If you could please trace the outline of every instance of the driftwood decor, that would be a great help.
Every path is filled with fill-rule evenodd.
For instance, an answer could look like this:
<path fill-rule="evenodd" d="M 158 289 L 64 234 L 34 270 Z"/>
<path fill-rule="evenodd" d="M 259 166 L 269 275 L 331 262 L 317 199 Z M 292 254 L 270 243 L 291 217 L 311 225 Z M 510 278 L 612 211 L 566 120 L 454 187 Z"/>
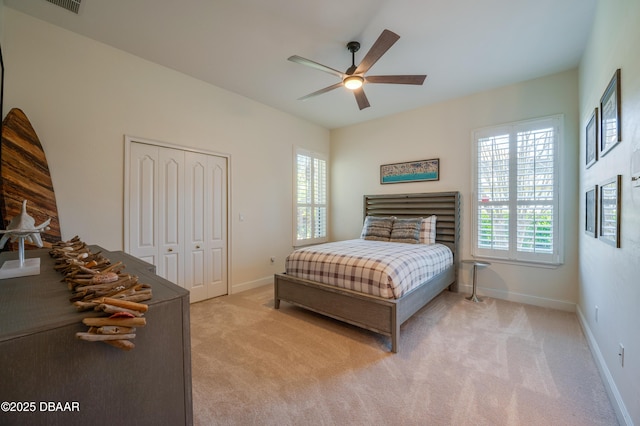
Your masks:
<path fill-rule="evenodd" d="M 93 316 L 84 318 L 82 322 L 89 327 L 88 331 L 75 333 L 78 339 L 88 341 L 99 341 L 124 350 L 129 350 L 135 347 L 132 341 L 135 337 L 136 328 L 147 325 L 144 316 L 148 309 L 148 305 L 141 303 L 152 298 L 152 291 L 148 284 L 139 283 L 137 277 L 121 272 L 126 267 L 120 262 L 112 263 L 100 253 L 92 253 L 85 243 L 75 236 L 72 240 L 55 243 L 49 253 L 56 261 L 53 268 L 64 275 L 64 280 L 73 294 L 70 300 L 79 311 L 91 310 L 105 314 L 107 316 L 97 317 Z"/>

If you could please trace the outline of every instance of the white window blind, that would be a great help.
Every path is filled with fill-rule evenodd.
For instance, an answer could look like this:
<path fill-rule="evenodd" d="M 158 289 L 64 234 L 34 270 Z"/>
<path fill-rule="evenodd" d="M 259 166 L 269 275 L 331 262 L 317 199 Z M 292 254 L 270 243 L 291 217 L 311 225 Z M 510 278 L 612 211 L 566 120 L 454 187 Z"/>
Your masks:
<path fill-rule="evenodd" d="M 323 155 L 298 148 L 295 151 L 295 163 L 294 167 L 295 173 L 295 215 L 294 246 L 318 243 L 327 241 L 327 214 L 328 210 L 327 161 Z"/>
<path fill-rule="evenodd" d="M 474 255 L 507 260 L 557 264 L 562 262 L 562 247 L 560 235 L 558 178 L 559 150 L 562 134 L 562 116 L 551 117 L 478 130 L 474 132 L 474 164 L 473 185 L 475 189 L 474 204 Z"/>

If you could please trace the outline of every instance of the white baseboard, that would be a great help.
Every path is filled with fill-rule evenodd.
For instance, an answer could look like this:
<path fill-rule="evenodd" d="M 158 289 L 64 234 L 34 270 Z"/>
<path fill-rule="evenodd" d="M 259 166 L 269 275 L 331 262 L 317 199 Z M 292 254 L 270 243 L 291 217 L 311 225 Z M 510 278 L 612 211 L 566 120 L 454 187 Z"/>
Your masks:
<path fill-rule="evenodd" d="M 476 291 L 479 296 L 483 296 L 527 304 L 537 306 L 571 312 L 575 312 L 576 308 L 576 303 L 571 302 L 545 298 L 507 291 L 488 288 L 478 287 Z M 459 292 L 463 292 L 472 293 L 472 286 L 473 285 L 458 283 Z"/>
<path fill-rule="evenodd" d="M 604 383 L 611 402 L 621 425 L 633 426 L 633 421 L 625 405 L 609 370 L 606 364 L 598 345 L 579 306 L 577 306 L 576 312 L 586 338 Z"/>
<path fill-rule="evenodd" d="M 256 280 L 242 283 L 231 286 L 231 293 L 229 294 L 234 294 L 260 287 L 265 285 L 272 284 L 274 279 L 272 275 Z"/>

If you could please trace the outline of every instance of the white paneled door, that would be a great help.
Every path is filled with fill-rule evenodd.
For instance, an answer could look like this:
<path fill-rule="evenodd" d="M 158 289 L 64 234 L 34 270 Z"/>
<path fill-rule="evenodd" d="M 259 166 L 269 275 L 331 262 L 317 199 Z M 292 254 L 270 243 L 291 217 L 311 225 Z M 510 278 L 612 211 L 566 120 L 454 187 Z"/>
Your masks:
<path fill-rule="evenodd" d="M 190 290 L 192 300 L 202 300 L 227 293 L 226 254 L 226 225 L 227 221 L 226 212 L 226 176 L 226 158 L 190 152 L 185 152 L 185 181 L 186 185 L 185 198 L 185 268 L 190 272 L 189 277 L 185 276 L 185 287 Z"/>
<path fill-rule="evenodd" d="M 176 148 L 132 141 L 129 145 L 128 186 L 128 232 L 125 249 L 131 254 L 155 265 L 157 274 L 189 290 L 191 303 L 198 301 L 227 294 L 227 158 L 200 152 L 187 151 Z"/>
<path fill-rule="evenodd" d="M 158 152 L 159 163 L 157 183 L 155 185 L 158 203 L 156 208 L 158 225 L 156 233 L 158 244 L 158 255 L 157 274 L 168 280 L 181 286 L 184 281 L 184 243 L 183 218 L 184 194 L 183 187 L 184 181 L 183 177 L 184 171 L 184 153 L 179 150 L 166 148 L 154 147 Z"/>

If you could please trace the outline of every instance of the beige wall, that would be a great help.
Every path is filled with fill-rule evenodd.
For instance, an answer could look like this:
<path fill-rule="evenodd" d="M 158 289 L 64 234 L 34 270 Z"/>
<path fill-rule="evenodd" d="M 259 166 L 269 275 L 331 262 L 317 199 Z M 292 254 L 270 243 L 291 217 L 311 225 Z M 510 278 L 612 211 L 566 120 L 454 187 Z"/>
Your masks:
<path fill-rule="evenodd" d="M 597 360 L 610 389 L 612 398 L 625 424 L 640 424 L 640 268 L 640 187 L 633 187 L 631 179 L 633 154 L 640 155 L 640 57 L 637 50 L 640 45 L 640 2 L 636 0 L 599 0 L 592 34 L 580 66 L 580 125 L 582 142 L 586 124 L 616 69 L 621 68 L 622 141 L 588 170 L 584 166 L 585 150 L 581 143 L 580 160 L 580 193 L 618 174 L 622 175 L 621 248 L 615 248 L 579 232 L 580 267 L 579 272 L 579 314 Z M 625 364 L 621 367 L 618 352 L 620 342 L 625 346 Z M 580 228 L 585 228 L 582 214 Z M 598 305 L 598 320 L 594 314 Z M 635 173 L 640 173 L 640 162 Z M 581 201 L 581 212 L 585 205 Z"/>
<path fill-rule="evenodd" d="M 89 243 L 98 244 L 110 250 L 123 250 L 124 135 L 128 135 L 231 155 L 231 210 L 230 214 L 231 280 L 234 292 L 271 281 L 273 273 L 283 270 L 284 258 L 292 247 L 292 154 L 294 144 L 329 154 L 329 132 L 325 129 L 226 91 L 35 19 L 4 6 L 3 33 L 3 49 L 5 66 L 5 115 L 13 106 L 22 109 L 30 119 L 45 149 L 56 193 L 63 237 L 67 239 L 77 235 Z M 276 256 L 276 265 L 270 265 L 270 256 Z M 244 214 L 244 221 L 239 221 L 239 214 Z"/>
<path fill-rule="evenodd" d="M 461 245 L 463 258 L 469 258 L 471 253 L 471 132 L 476 128 L 561 113 L 565 115 L 564 162 L 561 172 L 562 213 L 566 224 L 563 236 L 565 245 L 565 263 L 557 268 L 539 268 L 496 262 L 479 273 L 480 294 L 572 311 L 577 300 L 577 183 L 578 123 L 577 102 L 577 70 L 575 70 L 446 102 L 358 125 L 331 131 L 332 186 L 332 240 L 358 237 L 362 222 L 362 194 L 445 191 L 460 190 L 462 198 L 462 216 Z M 379 168 L 381 164 L 432 158 L 440 158 L 440 181 L 383 185 L 379 184 Z M 470 265 L 463 265 L 460 275 L 461 290 L 467 291 L 471 281 Z M 425 90 L 438 82 L 427 80 Z"/>
<path fill-rule="evenodd" d="M 578 302 L 578 313 L 621 418 L 628 424 L 640 424 L 640 340 L 637 336 L 640 323 L 640 263 L 638 257 L 640 246 L 640 188 L 631 188 L 631 154 L 640 149 L 640 61 L 638 57 L 640 4 L 637 0 L 599 0 L 593 33 L 578 73 L 572 71 L 498 89 L 355 126 L 329 131 L 223 90 L 34 19 L 3 6 L 0 0 L 0 38 L 6 70 L 4 114 L 12 107 L 22 108 L 32 121 L 47 154 L 58 199 L 64 239 L 76 235 L 111 250 L 123 249 L 123 144 L 124 134 L 226 154 L 231 156 L 231 280 L 235 291 L 268 282 L 273 272 L 282 270 L 283 258 L 291 250 L 292 222 L 292 146 L 299 145 L 328 154 L 331 147 L 332 240 L 357 237 L 362 221 L 362 194 L 370 193 L 460 190 L 463 198 L 462 256 L 470 257 L 471 131 L 480 127 L 559 113 L 565 114 L 564 166 L 562 176 L 565 264 L 556 269 L 534 268 L 496 262 L 480 274 L 481 294 L 570 310 Z M 584 126 L 616 67 L 622 69 L 623 142 L 589 170 L 584 171 Z M 583 234 L 583 196 L 585 189 L 615 174 L 623 174 L 622 209 L 622 248 L 616 249 Z M 379 185 L 379 164 L 425 158 L 441 158 L 441 180 L 437 182 Z M 618 343 L 625 344 L 625 367 L 618 365 Z M 462 291 L 470 285 L 470 270 L 461 270 Z M 275 267 L 268 264 L 271 255 L 278 257 Z M 596 305 L 600 308 L 598 322 L 594 321 Z"/>

